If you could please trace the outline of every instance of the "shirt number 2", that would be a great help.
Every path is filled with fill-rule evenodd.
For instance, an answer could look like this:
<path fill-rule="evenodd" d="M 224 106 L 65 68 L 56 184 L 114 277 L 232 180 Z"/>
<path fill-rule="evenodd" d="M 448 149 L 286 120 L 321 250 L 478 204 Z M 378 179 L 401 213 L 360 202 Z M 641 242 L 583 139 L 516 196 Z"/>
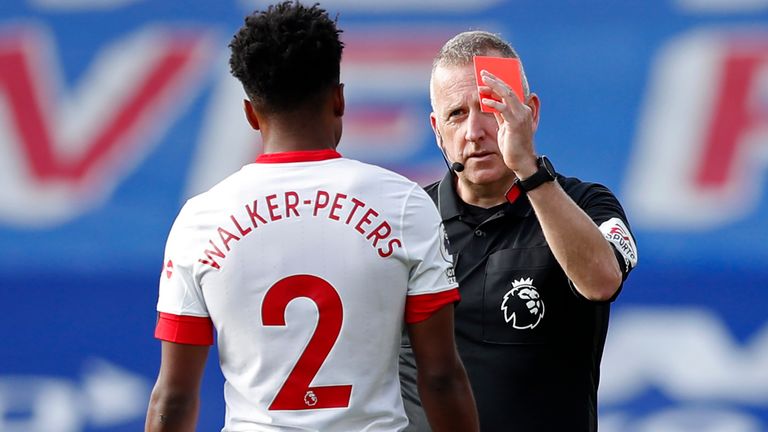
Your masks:
<path fill-rule="evenodd" d="M 319 312 L 317 326 L 308 344 L 269 407 L 270 410 L 301 410 L 331 408 L 343 408 L 349 406 L 352 385 L 310 386 L 314 378 L 336 342 L 341 329 L 343 318 L 343 309 L 341 299 L 333 286 L 322 278 L 310 275 L 294 275 L 282 279 L 269 288 L 264 299 L 261 312 L 263 326 L 286 326 L 285 311 L 289 303 L 294 299 L 303 297 L 312 300 L 317 306 Z"/>

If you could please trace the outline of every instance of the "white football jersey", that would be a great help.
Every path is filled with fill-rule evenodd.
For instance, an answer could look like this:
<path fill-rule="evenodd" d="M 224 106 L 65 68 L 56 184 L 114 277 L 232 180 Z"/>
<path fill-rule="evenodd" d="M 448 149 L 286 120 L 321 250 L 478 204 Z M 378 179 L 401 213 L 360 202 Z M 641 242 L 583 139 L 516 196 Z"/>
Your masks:
<path fill-rule="evenodd" d="M 385 169 L 343 158 L 333 150 L 266 154 L 206 192 L 187 201 L 169 233 L 157 307 L 159 314 L 156 337 L 177 343 L 210 344 L 215 327 L 225 387 L 226 413 L 224 431 L 400 431 L 407 425 L 400 393 L 397 356 L 403 322 L 419 322 L 459 296 L 449 258 L 441 249 L 443 240 L 438 212 L 429 197 L 417 184 Z"/>

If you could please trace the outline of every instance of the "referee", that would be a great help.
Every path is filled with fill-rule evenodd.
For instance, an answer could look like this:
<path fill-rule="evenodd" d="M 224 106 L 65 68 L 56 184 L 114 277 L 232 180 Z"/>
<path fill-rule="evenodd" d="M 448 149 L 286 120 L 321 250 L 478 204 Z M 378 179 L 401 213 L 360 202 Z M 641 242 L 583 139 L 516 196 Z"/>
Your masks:
<path fill-rule="evenodd" d="M 519 58 L 511 46 L 494 34 L 475 30 L 457 35 L 444 45 L 433 62 L 430 91 L 433 111 L 430 117 L 437 143 L 451 167 L 442 180 L 425 188 L 438 208 L 447 234 L 446 248 L 453 257 L 462 300 L 455 310 L 455 329 L 458 348 L 473 387 L 483 431 L 568 432 L 597 431 L 597 395 L 600 363 L 608 326 L 610 303 L 617 298 L 625 279 L 637 262 L 637 250 L 624 211 L 616 198 L 606 187 L 558 174 L 551 160 L 535 152 L 533 140 L 542 109 L 538 96 L 530 91 L 521 65 L 524 98 L 520 101 L 507 84 L 488 72 L 482 72 L 483 85 L 478 89 L 473 66 L 473 55 Z M 401 384 L 411 431 L 428 432 L 415 388 L 415 367 L 409 343 L 405 337 L 400 358 Z M 499 111 L 495 115 L 481 111 L 481 105 Z"/>

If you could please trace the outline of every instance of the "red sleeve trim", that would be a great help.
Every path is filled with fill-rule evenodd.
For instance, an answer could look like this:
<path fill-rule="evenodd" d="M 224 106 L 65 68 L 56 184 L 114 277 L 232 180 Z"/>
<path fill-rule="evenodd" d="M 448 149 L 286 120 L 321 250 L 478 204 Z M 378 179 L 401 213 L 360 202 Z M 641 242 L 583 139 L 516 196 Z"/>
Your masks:
<path fill-rule="evenodd" d="M 183 316 L 160 312 L 155 331 L 155 337 L 161 340 L 178 343 L 194 345 L 213 345 L 213 325 L 211 320 L 207 317 Z"/>
<path fill-rule="evenodd" d="M 460 295 L 458 289 L 455 288 L 437 293 L 418 295 L 411 295 L 407 296 L 405 310 L 405 321 L 409 324 L 414 324 L 425 320 L 446 305 L 460 301 Z"/>

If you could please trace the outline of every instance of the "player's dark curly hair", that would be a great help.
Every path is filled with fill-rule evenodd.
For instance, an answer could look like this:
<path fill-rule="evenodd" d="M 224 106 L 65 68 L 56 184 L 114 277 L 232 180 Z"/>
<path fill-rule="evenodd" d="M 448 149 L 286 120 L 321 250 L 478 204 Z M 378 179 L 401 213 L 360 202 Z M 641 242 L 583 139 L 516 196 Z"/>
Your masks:
<path fill-rule="evenodd" d="M 245 18 L 245 24 L 235 35 L 229 45 L 231 49 L 230 65 L 232 74 L 241 81 L 248 96 L 257 108 L 270 112 L 290 111 L 301 106 L 332 86 L 339 83 L 340 67 L 343 44 L 338 37 L 342 31 L 336 27 L 336 20 L 331 20 L 326 11 L 316 3 L 309 8 L 296 1 L 285 1 L 268 7 L 265 11 L 257 11 Z"/>

